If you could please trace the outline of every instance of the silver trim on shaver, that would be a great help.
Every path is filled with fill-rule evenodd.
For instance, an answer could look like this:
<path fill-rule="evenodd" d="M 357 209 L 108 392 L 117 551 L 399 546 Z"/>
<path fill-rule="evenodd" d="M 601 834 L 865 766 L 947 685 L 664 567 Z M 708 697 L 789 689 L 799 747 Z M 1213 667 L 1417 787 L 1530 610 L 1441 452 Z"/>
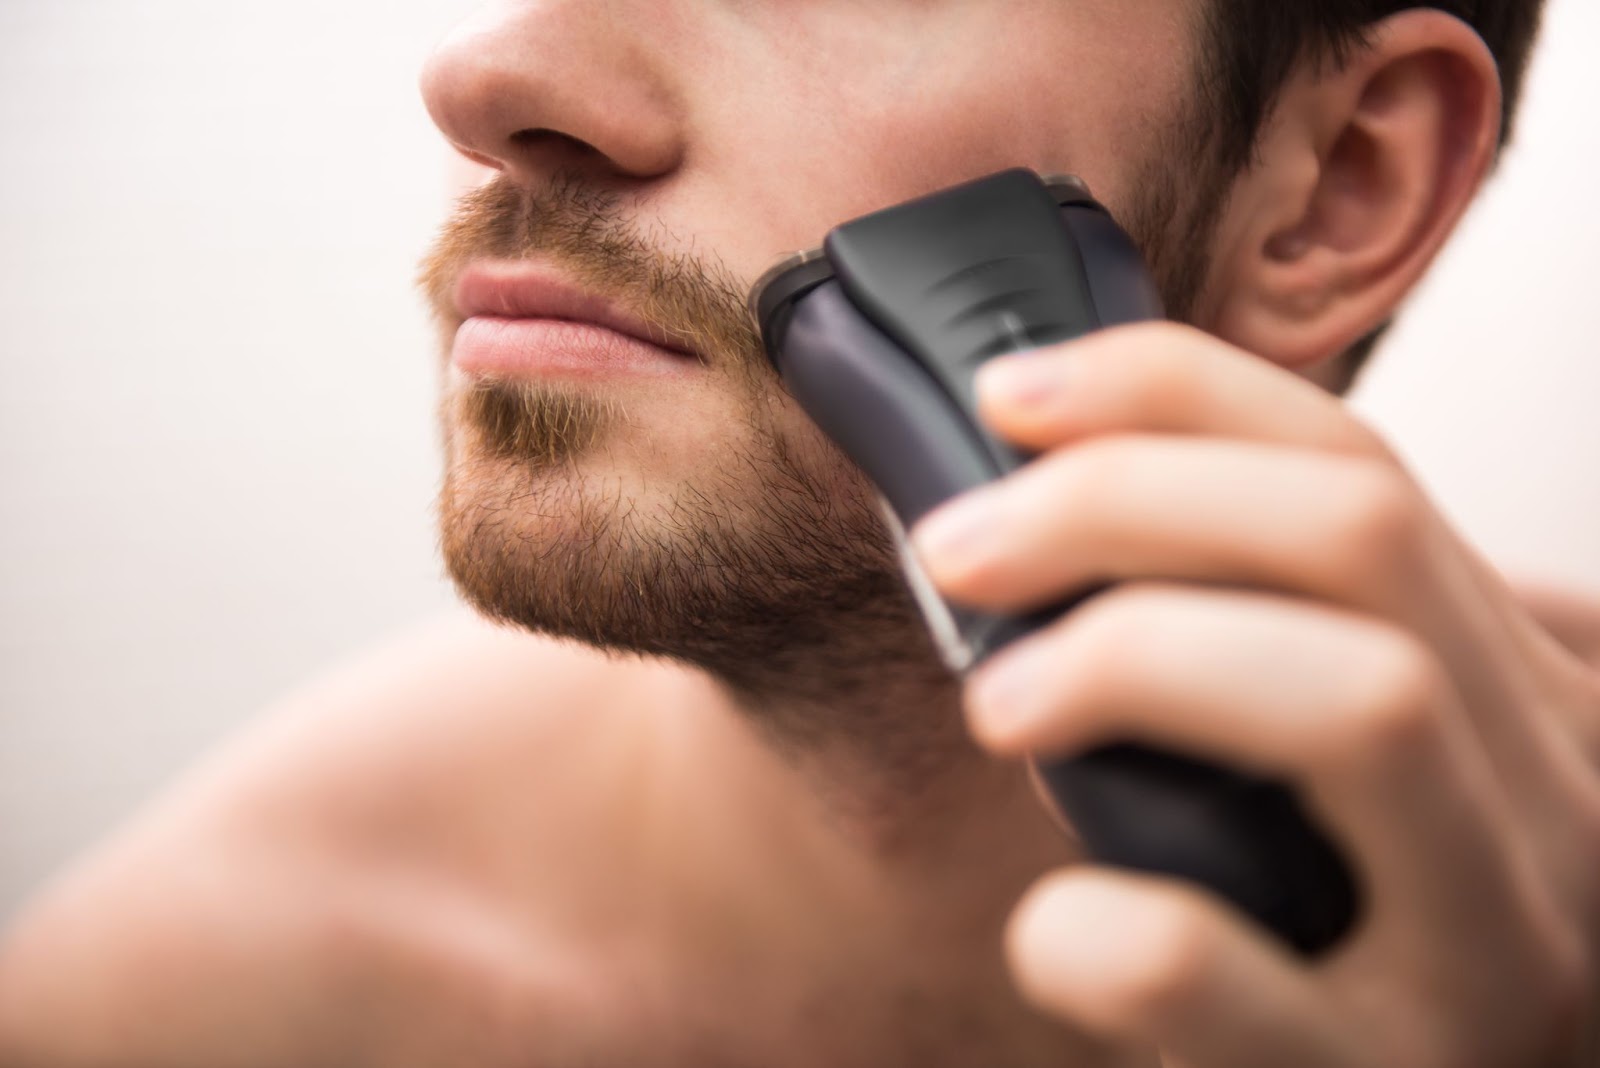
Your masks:
<path fill-rule="evenodd" d="M 1080 198 L 1093 200 L 1093 195 L 1085 182 L 1079 176 L 1068 174 L 1052 174 L 1040 176 L 1040 180 L 1058 202 Z"/>
<path fill-rule="evenodd" d="M 898 547 L 901 566 L 909 587 L 930 631 L 942 660 L 954 674 L 963 675 L 976 664 L 977 654 L 973 647 L 964 637 L 951 611 L 918 560 L 903 524 L 887 501 L 879 497 L 880 511 Z"/>
<path fill-rule="evenodd" d="M 759 305 L 764 292 L 771 283 L 795 268 L 822 259 L 825 254 L 823 247 L 819 246 L 814 248 L 786 254 L 776 259 L 770 267 L 762 273 L 748 292 L 746 310 L 759 333 L 761 327 Z"/>

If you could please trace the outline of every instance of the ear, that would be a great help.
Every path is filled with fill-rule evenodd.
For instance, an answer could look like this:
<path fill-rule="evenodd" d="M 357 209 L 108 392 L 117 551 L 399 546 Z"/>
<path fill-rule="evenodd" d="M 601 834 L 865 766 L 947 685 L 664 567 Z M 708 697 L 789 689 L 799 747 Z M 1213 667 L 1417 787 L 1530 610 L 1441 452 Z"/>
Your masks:
<path fill-rule="evenodd" d="M 1207 328 L 1222 338 L 1283 365 L 1310 374 L 1390 319 L 1462 217 L 1494 161 L 1501 122 L 1501 89 L 1496 62 L 1479 36 L 1466 24 L 1438 10 L 1410 10 L 1374 26 L 1369 47 L 1359 48 L 1341 68 L 1308 59 L 1289 80 L 1264 130 L 1256 164 L 1238 179 L 1218 230 Z"/>

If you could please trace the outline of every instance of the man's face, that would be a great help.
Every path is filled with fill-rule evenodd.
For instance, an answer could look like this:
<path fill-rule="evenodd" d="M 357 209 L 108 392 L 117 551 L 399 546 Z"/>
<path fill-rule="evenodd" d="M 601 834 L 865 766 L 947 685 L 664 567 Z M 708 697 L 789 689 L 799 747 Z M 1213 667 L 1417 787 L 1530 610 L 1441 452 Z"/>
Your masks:
<path fill-rule="evenodd" d="M 1145 245 L 1177 310 L 1191 302 L 1204 241 L 1199 172 L 1184 148 L 1192 131 L 1193 0 L 606 0 L 505 0 L 487 7 L 443 44 L 423 78 L 429 108 L 450 140 L 500 171 L 464 202 L 425 265 L 425 283 L 454 349 L 443 402 L 448 462 L 440 509 L 447 560 L 462 590 L 489 614 L 604 646 L 682 657 L 759 691 L 766 667 L 803 664 L 805 651 L 839 646 L 841 634 L 855 634 L 870 658 L 927 659 L 927 648 L 902 589 L 867 485 L 784 394 L 743 314 L 746 289 L 778 255 L 817 244 L 829 228 L 864 213 L 1010 166 L 1079 174 Z M 602 297 L 690 356 L 639 346 L 578 355 L 570 334 L 470 322 L 461 335 L 460 280 L 474 271 L 500 278 L 533 271 Z"/>

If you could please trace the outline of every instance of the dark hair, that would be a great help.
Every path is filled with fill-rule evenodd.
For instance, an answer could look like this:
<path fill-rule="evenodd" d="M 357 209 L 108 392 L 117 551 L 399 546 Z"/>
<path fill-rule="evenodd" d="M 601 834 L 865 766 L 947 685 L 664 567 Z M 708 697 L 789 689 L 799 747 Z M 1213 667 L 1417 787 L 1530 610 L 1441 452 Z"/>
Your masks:
<path fill-rule="evenodd" d="M 1509 139 L 1544 0 L 1278 0 L 1206 0 L 1199 72 L 1208 112 L 1214 162 L 1225 174 L 1236 174 L 1252 165 L 1259 134 L 1291 72 L 1304 59 L 1340 66 L 1369 42 L 1370 30 L 1385 18 L 1408 9 L 1431 8 L 1454 15 L 1475 29 L 1496 59 L 1504 90 L 1503 146 Z M 1344 355 L 1338 385 L 1348 389 L 1370 356 L 1386 327 L 1381 327 Z"/>

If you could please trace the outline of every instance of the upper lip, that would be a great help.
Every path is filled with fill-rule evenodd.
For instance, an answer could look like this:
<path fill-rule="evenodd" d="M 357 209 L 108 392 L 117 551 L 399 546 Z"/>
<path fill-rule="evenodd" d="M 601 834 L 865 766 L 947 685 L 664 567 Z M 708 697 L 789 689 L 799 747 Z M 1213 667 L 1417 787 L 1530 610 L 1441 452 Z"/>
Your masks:
<path fill-rule="evenodd" d="M 477 316 L 556 319 L 590 323 L 687 355 L 693 355 L 663 330 L 631 312 L 619 302 L 582 289 L 554 269 L 534 264 L 482 261 L 467 266 L 456 282 L 453 297 L 455 308 L 463 320 Z"/>

